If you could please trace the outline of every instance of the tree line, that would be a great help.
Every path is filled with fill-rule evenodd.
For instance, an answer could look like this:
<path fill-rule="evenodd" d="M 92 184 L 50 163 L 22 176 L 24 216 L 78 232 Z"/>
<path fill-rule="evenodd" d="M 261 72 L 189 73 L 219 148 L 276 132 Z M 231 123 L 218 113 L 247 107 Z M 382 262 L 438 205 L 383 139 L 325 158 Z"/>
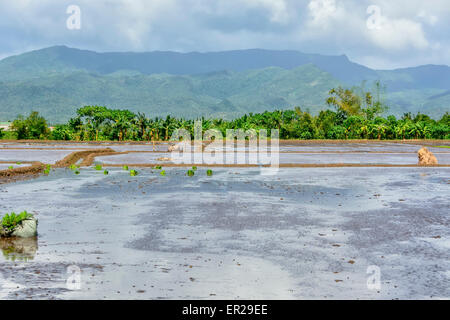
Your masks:
<path fill-rule="evenodd" d="M 226 137 L 226 130 L 231 129 L 255 130 L 266 129 L 270 135 L 270 129 L 278 129 L 280 139 L 406 139 L 450 139 L 450 116 L 448 112 L 438 120 L 432 119 L 427 115 L 420 113 L 414 115 L 406 112 L 400 119 L 392 115 L 386 117 L 380 116 L 388 110 L 381 99 L 378 91 L 374 94 L 370 92 L 358 92 L 354 89 L 347 89 L 339 87 L 329 91 L 329 96 L 326 101 L 329 109 L 321 111 L 316 117 L 298 107 L 292 110 L 279 110 L 254 114 L 250 113 L 232 120 L 216 119 L 196 119 L 202 121 L 202 130 L 217 129 Z M 48 130 L 47 121 L 36 112 L 32 112 L 29 117 L 19 116 L 12 124 L 12 129 L 16 134 L 18 139 L 41 139 L 91 141 L 101 141 L 110 140 L 123 141 L 127 140 L 140 141 L 166 141 L 170 139 L 175 129 L 187 129 L 193 136 L 195 120 L 179 118 L 168 116 L 164 118 L 150 118 L 142 113 L 134 113 L 128 110 L 110 109 L 104 106 L 86 106 L 77 110 L 77 115 L 64 124 L 58 125 L 52 130 Z"/>

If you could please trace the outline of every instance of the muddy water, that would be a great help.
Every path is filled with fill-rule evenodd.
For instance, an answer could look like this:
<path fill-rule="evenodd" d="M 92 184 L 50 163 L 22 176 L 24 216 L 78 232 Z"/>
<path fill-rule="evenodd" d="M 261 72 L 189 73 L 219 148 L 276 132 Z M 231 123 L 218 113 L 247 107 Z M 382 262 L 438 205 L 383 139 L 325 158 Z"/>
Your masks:
<path fill-rule="evenodd" d="M 45 163 L 53 164 L 57 161 L 63 158 L 73 152 L 73 150 L 0 150 L 0 161 L 9 161 L 13 162 L 26 161 L 39 161 Z"/>
<path fill-rule="evenodd" d="M 39 218 L 39 237 L 27 243 L 1 243 L 3 255 L 0 259 L 0 298 L 150 299 L 220 299 L 235 298 L 294 299 L 303 298 L 336 299 L 371 298 L 449 298 L 450 242 L 449 215 L 450 168 L 300 168 L 282 169 L 274 176 L 264 176 L 255 168 L 214 169 L 213 177 L 207 177 L 205 170 L 200 168 L 194 177 L 186 177 L 184 169 L 167 168 L 165 177 L 149 169 L 139 169 L 140 175 L 131 178 L 125 170 L 111 169 L 106 177 L 101 170 L 82 169 L 80 175 L 75 175 L 69 170 L 59 169 L 37 179 L 0 186 L 0 212 L 28 210 Z M 381 273 L 381 290 L 372 290 L 367 287 L 368 266 L 377 266 Z M 66 282 L 73 270 L 80 270 L 80 287 Z"/>
<path fill-rule="evenodd" d="M 360 152 L 356 153 L 322 153 L 312 152 L 310 153 L 277 153 L 272 155 L 278 158 L 280 164 L 337 164 L 341 163 L 352 164 L 402 164 L 409 165 L 418 164 L 417 153 L 364 153 Z M 170 153 L 140 153 L 133 153 L 98 157 L 97 162 L 105 164 L 138 164 L 171 162 L 173 161 L 161 161 L 162 158 L 170 158 Z M 434 153 L 440 164 L 450 164 L 450 152 L 448 153 Z M 216 159 L 220 159 L 218 163 L 227 163 L 227 153 L 215 154 Z M 244 160 L 238 163 L 250 163 L 248 154 L 240 153 Z M 189 159 L 187 163 L 195 163 L 196 156 L 192 153 L 187 159 Z"/>

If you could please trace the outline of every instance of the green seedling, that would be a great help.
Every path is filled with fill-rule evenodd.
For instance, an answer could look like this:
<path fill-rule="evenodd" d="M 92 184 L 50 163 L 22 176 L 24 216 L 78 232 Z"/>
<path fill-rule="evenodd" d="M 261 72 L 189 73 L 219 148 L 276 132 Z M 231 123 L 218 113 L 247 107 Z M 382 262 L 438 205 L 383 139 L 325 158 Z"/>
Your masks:
<path fill-rule="evenodd" d="M 50 173 L 51 169 L 51 165 L 47 164 L 44 169 L 44 174 L 47 175 Z"/>
<path fill-rule="evenodd" d="M 13 166 L 9 166 L 8 169 L 11 170 L 15 168 Z"/>
<path fill-rule="evenodd" d="M 155 166 L 154 169 L 159 170 L 163 169 L 162 168 L 162 166 Z"/>
<path fill-rule="evenodd" d="M 103 174 L 104 172 L 104 175 L 108 175 L 109 174 L 108 170 L 104 170 Z"/>
<path fill-rule="evenodd" d="M 138 171 L 133 169 L 131 170 L 130 171 L 130 176 L 137 176 L 138 175 Z"/>
<path fill-rule="evenodd" d="M 72 164 L 69 168 L 72 170 L 76 170 L 80 167 L 74 164 Z"/>
<path fill-rule="evenodd" d="M 213 171 L 210 169 L 208 169 L 207 172 L 207 176 L 212 176 L 213 175 Z"/>
<path fill-rule="evenodd" d="M 196 171 L 197 169 L 196 165 L 195 167 L 194 165 L 192 168 L 193 171 Z"/>
<path fill-rule="evenodd" d="M 127 165 L 124 165 L 123 168 L 125 171 L 128 171 L 129 169 Z"/>
<path fill-rule="evenodd" d="M 2 227 L 7 230 L 10 231 L 12 230 L 24 220 L 31 218 L 33 215 L 28 213 L 24 211 L 17 215 L 13 212 L 9 214 L 6 214 L 2 219 Z"/>
<path fill-rule="evenodd" d="M 195 175 L 195 172 L 192 170 L 188 170 L 187 173 L 188 176 L 191 177 Z"/>
<path fill-rule="evenodd" d="M 165 170 L 162 170 L 160 173 L 160 175 L 165 176 L 166 174 Z"/>
<path fill-rule="evenodd" d="M 102 170 L 102 165 L 98 164 L 95 166 L 95 170 L 99 171 Z"/>

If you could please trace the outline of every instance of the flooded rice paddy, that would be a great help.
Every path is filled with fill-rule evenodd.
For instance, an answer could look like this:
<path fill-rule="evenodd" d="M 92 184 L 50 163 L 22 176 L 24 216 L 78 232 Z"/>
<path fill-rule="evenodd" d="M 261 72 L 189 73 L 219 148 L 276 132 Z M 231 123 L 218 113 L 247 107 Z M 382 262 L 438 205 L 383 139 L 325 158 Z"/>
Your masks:
<path fill-rule="evenodd" d="M 38 238 L 1 240 L 0 273 L 0 299 L 316 299 L 450 299 L 450 167 L 376 167 L 369 164 L 416 164 L 418 145 L 386 143 L 285 145 L 280 145 L 280 163 L 365 163 L 367 167 L 280 168 L 275 175 L 262 175 L 258 167 L 213 168 L 213 176 L 206 176 L 207 167 L 199 167 L 192 178 L 186 175 L 187 168 L 163 168 L 165 175 L 149 167 L 129 167 L 140 172 L 133 178 L 121 167 L 108 167 L 108 176 L 92 167 L 81 168 L 78 175 L 68 168 L 55 168 L 50 174 L 24 181 L 0 184 L 0 213 L 26 210 L 35 214 L 39 221 Z M 0 148 L 0 170 L 18 161 L 39 161 L 52 164 L 78 149 L 109 147 L 117 151 L 149 151 L 97 157 L 94 163 L 111 164 L 156 163 L 160 157 L 169 157 L 166 144 L 157 145 L 154 153 L 152 145 L 43 145 L 29 144 L 30 150 L 22 150 L 23 144 L 3 144 Z M 446 149 L 430 147 L 441 164 L 450 164 L 450 154 Z M 379 287 L 368 286 L 370 270 L 379 270 Z"/>

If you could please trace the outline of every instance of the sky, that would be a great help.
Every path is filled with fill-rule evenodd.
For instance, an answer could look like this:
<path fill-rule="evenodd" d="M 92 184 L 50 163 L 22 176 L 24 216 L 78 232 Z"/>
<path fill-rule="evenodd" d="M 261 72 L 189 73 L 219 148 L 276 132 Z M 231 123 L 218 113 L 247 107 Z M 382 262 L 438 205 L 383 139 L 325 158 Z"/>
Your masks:
<path fill-rule="evenodd" d="M 8 56 L 55 45 L 60 45 L 103 52 L 114 51 L 155 51 L 204 52 L 256 48 L 283 50 L 288 49 L 330 55 L 347 55 L 352 61 L 377 69 L 390 69 L 428 64 L 450 64 L 450 0 L 233 0 L 12 0 L 0 0 L 0 59 Z"/>

